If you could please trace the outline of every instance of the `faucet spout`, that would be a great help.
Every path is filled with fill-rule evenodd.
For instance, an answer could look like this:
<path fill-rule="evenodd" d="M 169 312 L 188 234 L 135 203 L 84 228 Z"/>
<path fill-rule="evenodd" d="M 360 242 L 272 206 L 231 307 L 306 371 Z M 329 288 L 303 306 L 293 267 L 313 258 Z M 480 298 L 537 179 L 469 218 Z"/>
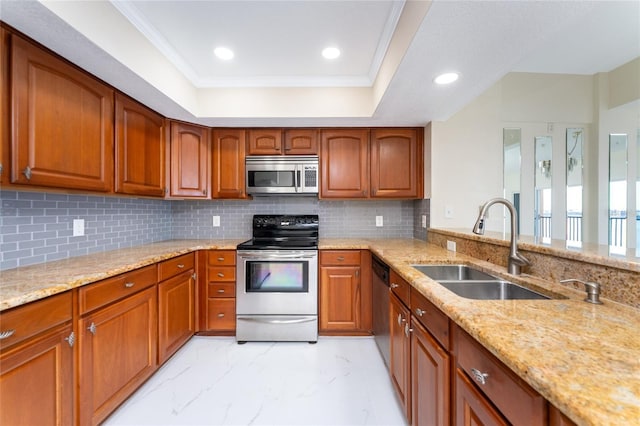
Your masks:
<path fill-rule="evenodd" d="M 493 204 L 503 204 L 510 211 L 511 230 L 510 253 L 508 259 L 508 272 L 515 275 L 520 275 L 522 266 L 530 265 L 530 262 L 517 250 L 517 219 L 517 213 L 513 204 L 504 198 L 494 198 L 487 201 L 482 207 L 477 220 L 473 228 L 473 232 L 479 235 L 483 235 L 485 230 L 485 217 L 488 210 Z"/>

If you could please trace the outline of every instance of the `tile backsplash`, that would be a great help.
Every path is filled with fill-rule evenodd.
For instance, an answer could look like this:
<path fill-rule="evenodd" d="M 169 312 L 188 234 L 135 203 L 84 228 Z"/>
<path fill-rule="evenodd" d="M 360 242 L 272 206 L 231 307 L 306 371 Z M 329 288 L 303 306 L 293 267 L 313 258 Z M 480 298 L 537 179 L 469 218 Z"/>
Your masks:
<path fill-rule="evenodd" d="M 251 219 L 254 214 L 318 214 L 320 218 L 320 236 L 326 238 L 346 237 L 357 238 L 417 238 L 426 240 L 426 231 L 420 227 L 421 214 L 428 214 L 430 200 L 340 201 L 328 201 L 310 197 L 268 197 L 251 200 L 176 200 L 172 201 L 111 196 L 77 195 L 2 190 L 0 196 L 0 270 L 77 256 L 171 239 L 221 239 L 230 238 L 247 239 L 251 237 Z M 73 237 L 73 219 L 85 219 L 85 235 Z M 383 227 L 375 227 L 375 216 L 383 216 Z M 213 227 L 213 215 L 220 216 L 221 227 Z"/>

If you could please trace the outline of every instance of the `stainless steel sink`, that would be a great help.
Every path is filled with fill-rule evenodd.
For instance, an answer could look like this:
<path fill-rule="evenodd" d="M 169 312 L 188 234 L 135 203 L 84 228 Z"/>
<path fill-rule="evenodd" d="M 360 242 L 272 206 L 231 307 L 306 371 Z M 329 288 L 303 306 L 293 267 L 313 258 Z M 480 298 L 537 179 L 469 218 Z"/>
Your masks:
<path fill-rule="evenodd" d="M 454 293 L 465 298 L 481 300 L 547 300 L 551 298 L 526 288 L 491 275 L 467 265 L 459 264 L 434 264 L 426 265 L 410 265 L 415 269 L 419 271 Z"/>
<path fill-rule="evenodd" d="M 498 278 L 467 265 L 457 264 L 434 264 L 432 265 L 412 265 L 412 267 L 436 281 L 485 280 L 497 280 Z"/>
<path fill-rule="evenodd" d="M 456 294 L 462 297 L 471 299 L 484 300 L 547 300 L 551 298 L 515 284 L 505 281 L 483 280 L 481 281 L 439 281 L 439 284 Z"/>

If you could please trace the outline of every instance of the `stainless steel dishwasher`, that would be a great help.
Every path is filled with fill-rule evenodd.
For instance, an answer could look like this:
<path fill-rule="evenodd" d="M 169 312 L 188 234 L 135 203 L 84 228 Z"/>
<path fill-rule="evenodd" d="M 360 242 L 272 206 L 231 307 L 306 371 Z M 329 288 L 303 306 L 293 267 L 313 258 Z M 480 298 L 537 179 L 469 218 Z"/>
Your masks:
<path fill-rule="evenodd" d="M 373 302 L 373 332 L 376 343 L 382 355 L 388 369 L 390 360 L 390 334 L 389 311 L 389 267 L 374 255 L 372 258 L 372 280 Z"/>

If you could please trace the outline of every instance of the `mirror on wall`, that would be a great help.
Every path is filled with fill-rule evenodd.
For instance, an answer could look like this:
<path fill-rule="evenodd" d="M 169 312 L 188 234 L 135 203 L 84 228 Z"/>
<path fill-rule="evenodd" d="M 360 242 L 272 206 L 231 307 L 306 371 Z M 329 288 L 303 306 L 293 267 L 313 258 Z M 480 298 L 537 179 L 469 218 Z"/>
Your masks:
<path fill-rule="evenodd" d="M 583 239 L 582 231 L 583 215 L 583 148 L 584 128 L 567 128 L 566 133 L 566 235 L 567 247 L 581 247 Z"/>
<path fill-rule="evenodd" d="M 544 243 L 549 243 L 551 239 L 552 199 L 552 137 L 548 136 L 536 136 L 534 140 L 535 157 L 535 179 L 534 218 L 535 222 L 534 231 L 534 236 L 538 240 Z"/>
<path fill-rule="evenodd" d="M 627 134 L 609 134 L 609 206 L 608 210 L 609 234 L 609 244 L 611 253 L 625 254 L 627 245 Z"/>
<path fill-rule="evenodd" d="M 521 220 L 520 209 L 521 173 L 521 128 L 503 128 L 503 188 L 504 198 L 512 202 L 516 210 L 518 218 L 518 234 L 520 231 L 520 224 Z M 510 226 L 505 215 L 504 230 L 508 229 L 507 226 Z"/>

